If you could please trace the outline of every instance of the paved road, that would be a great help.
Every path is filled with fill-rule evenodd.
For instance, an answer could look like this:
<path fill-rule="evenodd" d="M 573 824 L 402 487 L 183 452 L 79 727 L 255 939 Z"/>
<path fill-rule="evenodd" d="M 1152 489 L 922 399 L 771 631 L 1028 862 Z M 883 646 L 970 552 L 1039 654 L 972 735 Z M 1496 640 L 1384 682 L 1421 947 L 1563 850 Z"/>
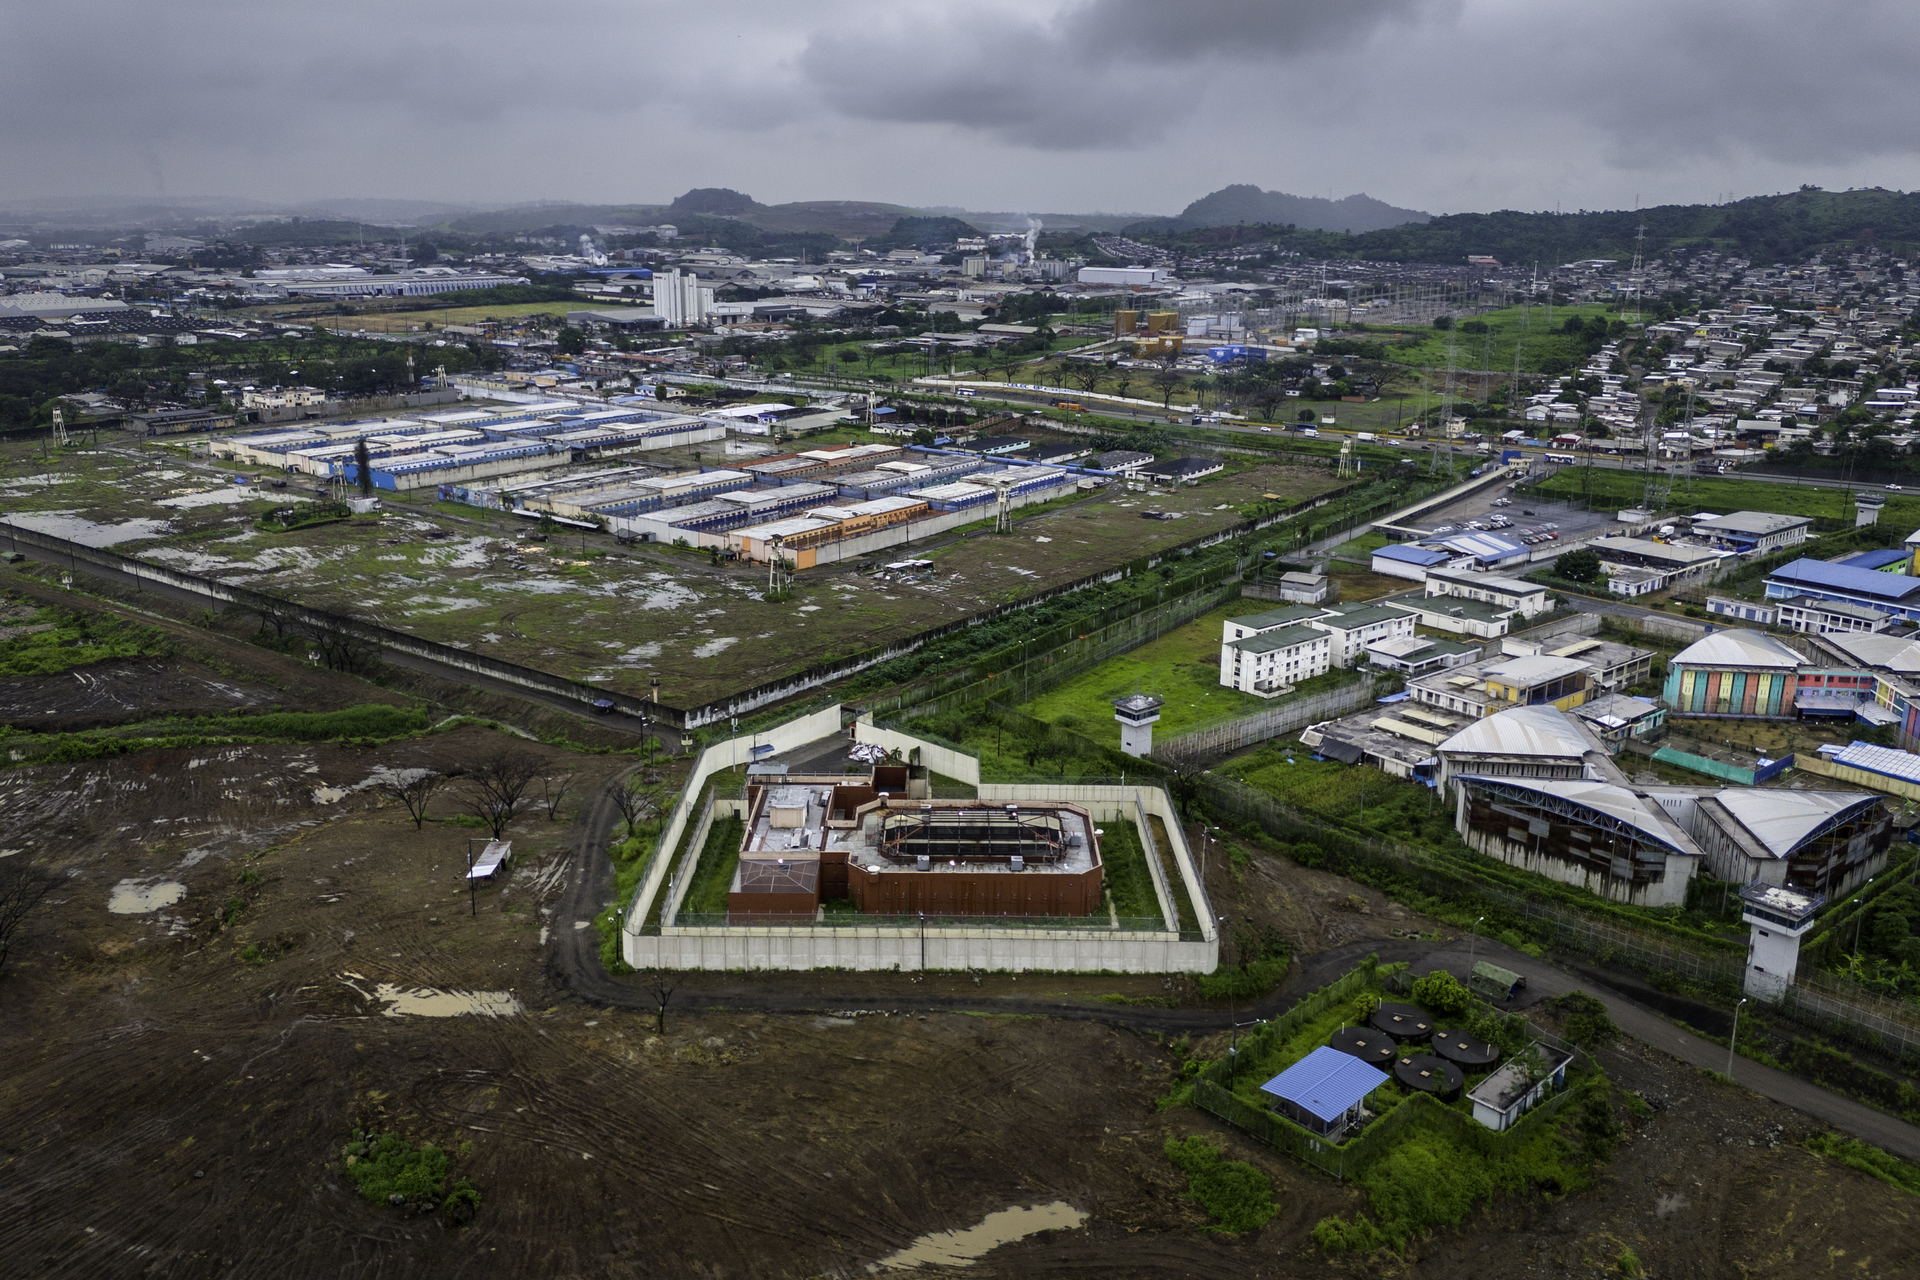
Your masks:
<path fill-rule="evenodd" d="M 1527 1006 L 1578 988 L 1602 1000 L 1623 1032 L 1692 1066 L 1723 1073 L 1728 1070 L 1728 1050 L 1685 1030 L 1588 975 L 1576 975 L 1503 946 L 1482 940 L 1476 948 L 1476 958 L 1490 959 L 1527 977 Z M 1920 1128 L 1799 1078 L 1748 1059 L 1736 1058 L 1732 1070 L 1735 1082 L 1767 1098 L 1788 1105 L 1853 1136 L 1883 1148 L 1909 1161 L 1920 1161 Z M 1442 968 L 1464 981 L 1470 969 L 1468 946 L 1456 941 L 1414 963 L 1414 971 L 1421 974 Z"/>

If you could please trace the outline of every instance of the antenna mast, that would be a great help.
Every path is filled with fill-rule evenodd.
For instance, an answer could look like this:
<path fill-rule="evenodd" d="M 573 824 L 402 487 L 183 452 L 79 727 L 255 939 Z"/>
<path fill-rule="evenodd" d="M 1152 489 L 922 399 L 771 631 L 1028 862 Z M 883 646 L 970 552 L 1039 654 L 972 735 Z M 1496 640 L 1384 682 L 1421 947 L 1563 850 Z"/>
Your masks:
<path fill-rule="evenodd" d="M 1635 240 L 1635 249 L 1628 284 L 1633 296 L 1634 309 L 1632 318 L 1634 323 L 1640 323 L 1642 319 L 1641 302 L 1642 298 L 1643 246 L 1645 228 L 1643 216 L 1638 223 Z M 1638 197 L 1636 197 L 1636 213 L 1638 213 Z"/>

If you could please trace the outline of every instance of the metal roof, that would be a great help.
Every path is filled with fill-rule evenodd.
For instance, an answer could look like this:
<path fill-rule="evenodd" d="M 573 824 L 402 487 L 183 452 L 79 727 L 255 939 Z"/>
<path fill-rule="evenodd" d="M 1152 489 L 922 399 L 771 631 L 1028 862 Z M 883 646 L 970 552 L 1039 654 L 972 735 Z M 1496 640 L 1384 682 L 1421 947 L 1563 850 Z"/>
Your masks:
<path fill-rule="evenodd" d="M 1261 1086 L 1262 1091 L 1297 1105 L 1324 1122 L 1332 1122 L 1389 1080 L 1386 1074 L 1350 1055 L 1324 1045 L 1316 1048 L 1303 1059 Z"/>
<path fill-rule="evenodd" d="M 1747 630 L 1727 630 L 1710 634 L 1680 652 L 1672 660 L 1672 664 L 1707 667 L 1764 667 L 1796 670 L 1810 661 L 1780 640 L 1759 631 Z M 1887 577 L 1891 575 L 1871 574 L 1875 577 Z"/>
<path fill-rule="evenodd" d="M 1592 664 L 1577 658 L 1542 655 L 1517 657 L 1509 661 L 1483 667 L 1482 674 L 1491 680 L 1514 686 L 1528 687 L 1558 679 L 1592 668 Z"/>
<path fill-rule="evenodd" d="M 1521 543 L 1494 533 L 1473 532 L 1465 534 L 1452 535 L 1436 540 L 1438 544 L 1483 560 L 1501 560 L 1530 554 L 1527 547 Z"/>
<path fill-rule="evenodd" d="M 1704 856 L 1696 844 L 1657 804 L 1628 788 L 1610 783 L 1581 780 L 1558 780 L 1468 776 L 1463 780 L 1542 795 L 1600 814 L 1634 830 L 1654 842 L 1687 856 Z"/>
<path fill-rule="evenodd" d="M 1844 564 L 1835 564 L 1803 557 L 1770 573 L 1765 577 L 1768 584 L 1778 583 L 1794 587 L 1810 587 L 1891 600 L 1902 600 L 1920 591 L 1920 579 Z"/>
<path fill-rule="evenodd" d="M 1880 804 L 1880 796 L 1861 793 L 1742 788 L 1722 790 L 1714 798 L 1765 848 L 1777 858 L 1786 858 L 1824 826 Z"/>
<path fill-rule="evenodd" d="M 1886 566 L 1906 562 L 1913 554 L 1903 548 L 1885 548 L 1863 551 L 1834 562 L 1852 568 L 1880 571 L 1885 571 Z"/>
<path fill-rule="evenodd" d="M 1704 531 L 1719 533 L 1731 533 L 1761 536 L 1811 524 L 1811 517 L 1751 511 L 1738 511 L 1706 521 L 1696 520 L 1692 526 L 1695 532 Z"/>
<path fill-rule="evenodd" d="M 1420 547 L 1390 544 L 1375 549 L 1372 553 L 1374 557 L 1410 563 L 1422 566 L 1427 566 L 1447 563 L 1452 557 L 1447 553 Z"/>
<path fill-rule="evenodd" d="M 1271 629 L 1228 642 L 1228 646 L 1248 653 L 1261 653 L 1316 642 L 1330 644 L 1330 638 L 1327 632 L 1304 626 Z"/>
<path fill-rule="evenodd" d="M 1318 616 L 1324 611 L 1320 607 L 1294 604 L 1250 615 L 1228 618 L 1227 624 L 1257 631 L 1288 625 Z"/>
<path fill-rule="evenodd" d="M 1552 756 L 1582 756 L 1594 747 L 1563 712 L 1549 705 L 1515 708 L 1475 721 L 1439 746 L 1441 753 L 1484 755 Z"/>
<path fill-rule="evenodd" d="M 1823 746 L 1818 751 L 1835 763 L 1887 776 L 1911 783 L 1920 784 L 1920 755 L 1855 741 L 1842 748 Z"/>

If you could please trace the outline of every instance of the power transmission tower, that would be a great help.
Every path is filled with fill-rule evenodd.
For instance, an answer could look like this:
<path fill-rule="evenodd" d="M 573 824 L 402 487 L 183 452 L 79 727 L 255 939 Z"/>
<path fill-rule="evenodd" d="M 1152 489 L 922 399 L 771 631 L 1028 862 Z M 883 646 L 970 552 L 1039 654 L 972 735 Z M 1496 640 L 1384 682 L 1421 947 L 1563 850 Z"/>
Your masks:
<path fill-rule="evenodd" d="M 1642 322 L 1641 301 L 1642 294 L 1643 246 L 1645 228 L 1643 216 L 1637 228 L 1634 255 L 1628 281 L 1628 286 L 1633 296 L 1634 311 L 1632 319 L 1634 323 Z M 1636 214 L 1638 211 L 1638 197 L 1636 197 Z"/>

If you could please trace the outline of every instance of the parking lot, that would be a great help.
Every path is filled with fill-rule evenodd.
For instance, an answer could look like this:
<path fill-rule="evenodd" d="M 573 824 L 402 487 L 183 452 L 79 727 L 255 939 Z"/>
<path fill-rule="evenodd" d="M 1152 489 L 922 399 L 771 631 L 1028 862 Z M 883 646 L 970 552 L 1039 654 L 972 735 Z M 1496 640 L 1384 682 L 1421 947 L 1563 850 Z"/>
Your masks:
<path fill-rule="evenodd" d="M 1428 533 L 1467 531 L 1469 522 L 1477 522 L 1504 536 L 1520 538 L 1529 530 L 1542 530 L 1547 526 L 1560 535 L 1557 541 L 1565 542 L 1590 536 L 1617 525 L 1614 511 L 1584 510 L 1563 501 L 1546 501 L 1538 494 L 1522 499 L 1512 498 L 1510 487 L 1505 486 L 1468 497 L 1426 514 L 1411 526 Z M 1512 522 L 1507 527 L 1499 527 L 1502 520 Z"/>

